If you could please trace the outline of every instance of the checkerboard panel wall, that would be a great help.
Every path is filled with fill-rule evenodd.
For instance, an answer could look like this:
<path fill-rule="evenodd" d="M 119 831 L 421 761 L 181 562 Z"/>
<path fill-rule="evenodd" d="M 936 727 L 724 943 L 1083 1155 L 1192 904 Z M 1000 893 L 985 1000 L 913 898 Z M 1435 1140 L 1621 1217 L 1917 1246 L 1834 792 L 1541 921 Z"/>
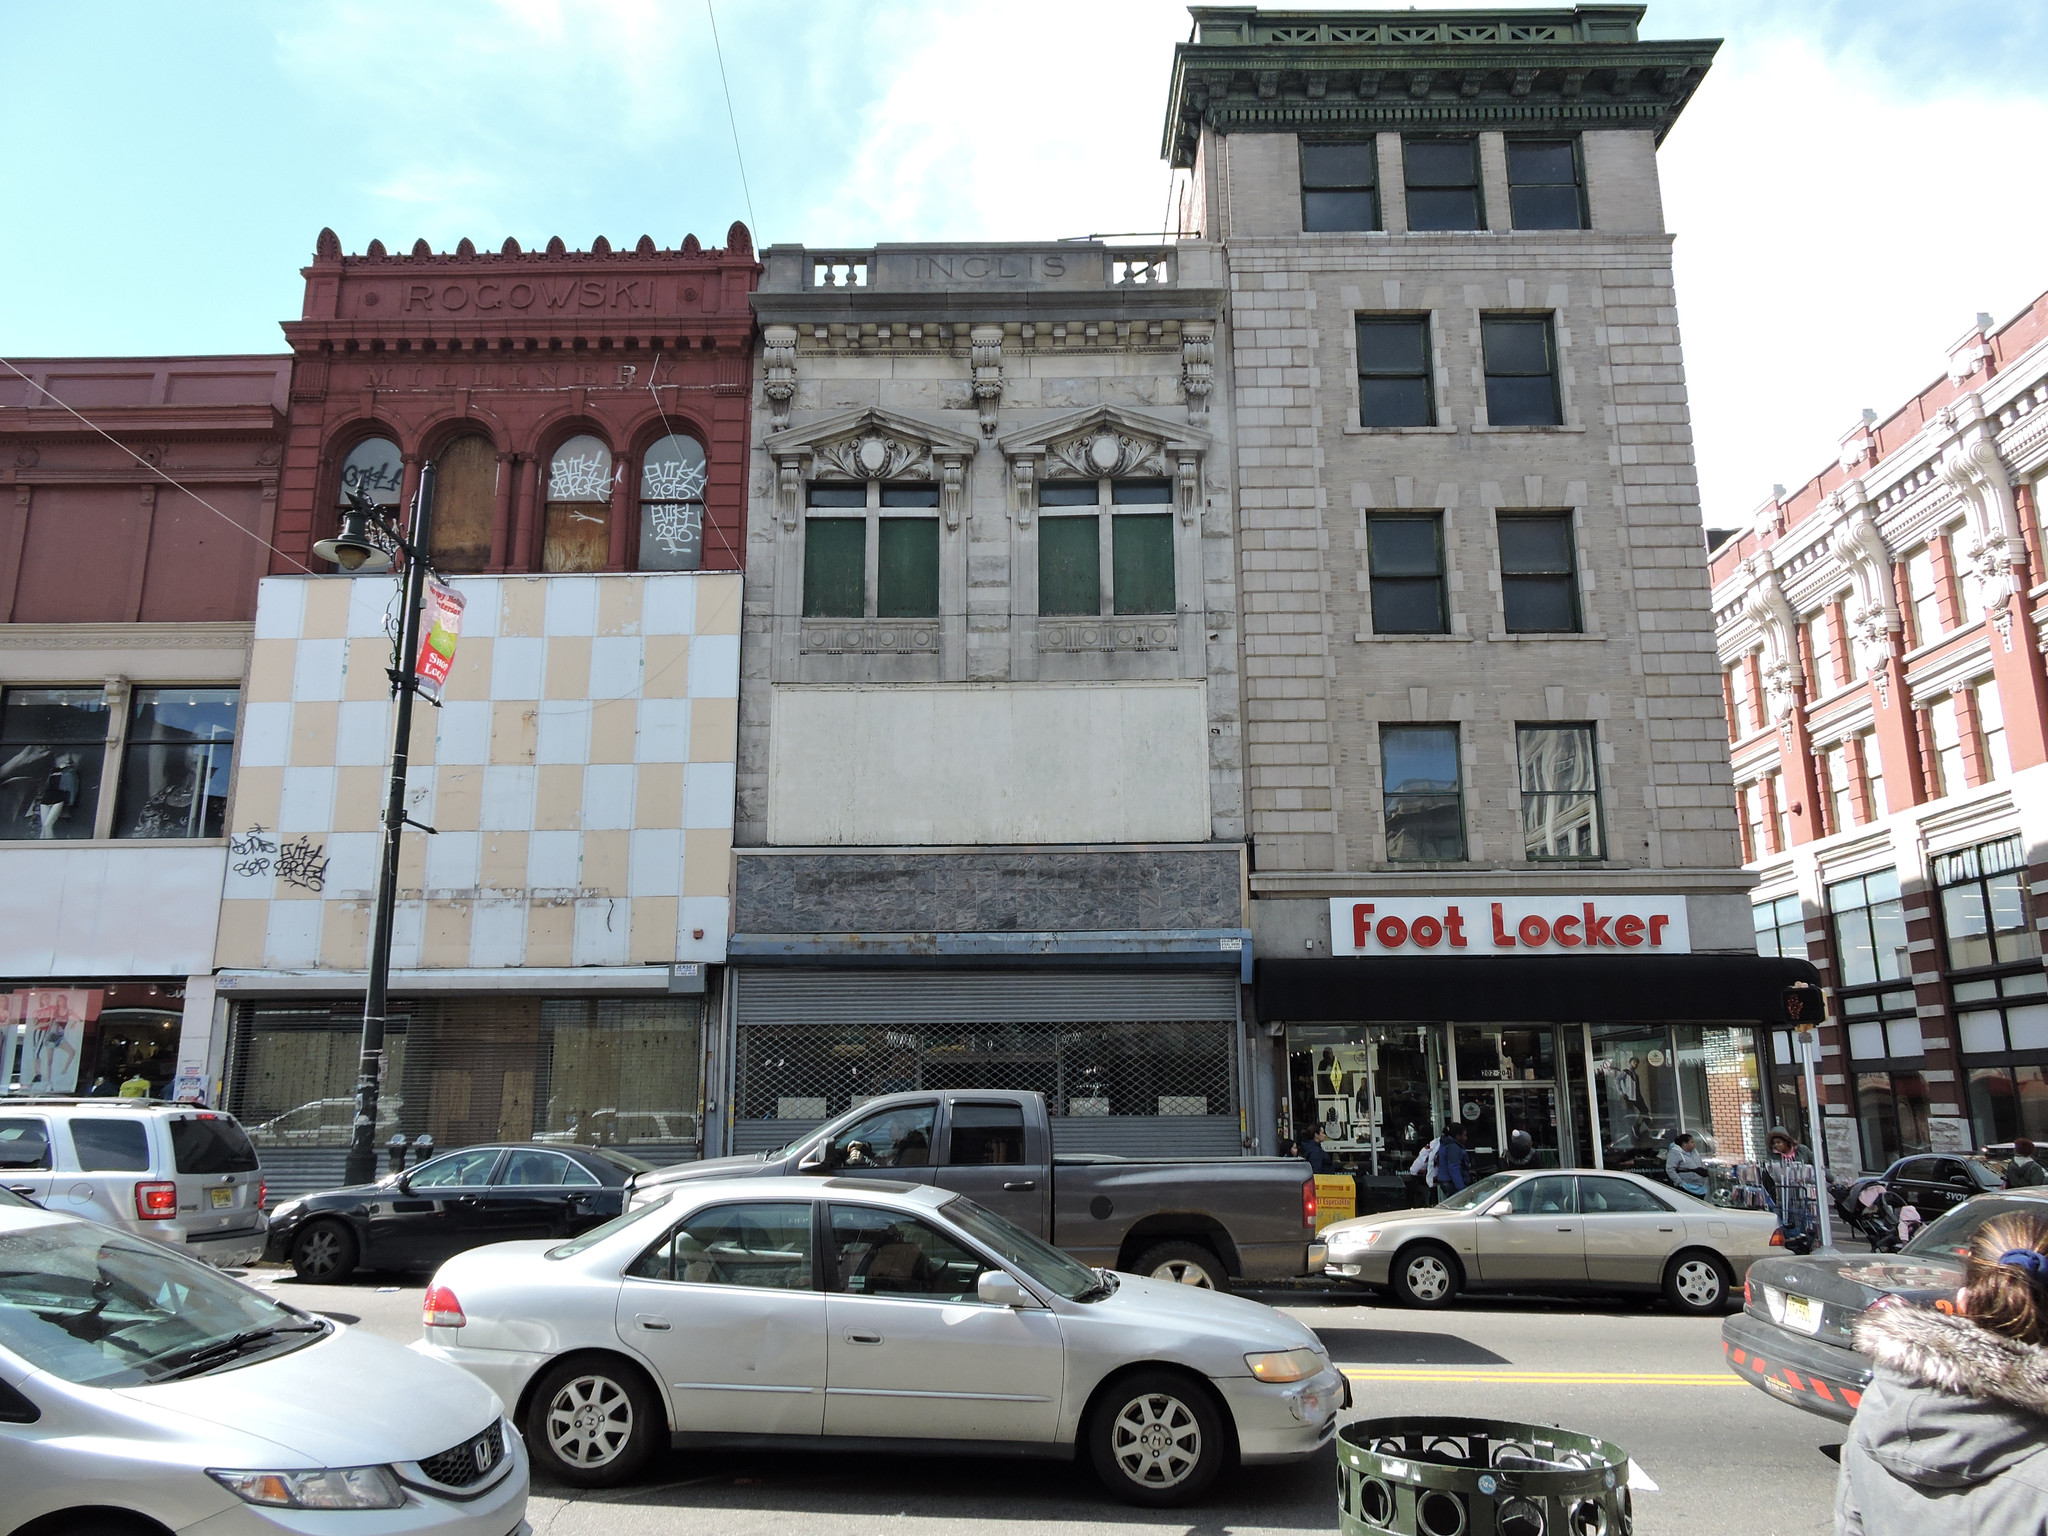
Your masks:
<path fill-rule="evenodd" d="M 393 966 L 404 969 L 630 965 L 722 960 L 729 929 L 741 578 L 728 573 L 456 578 L 467 604 L 453 669 L 439 710 L 420 700 L 413 716 L 406 814 L 437 832 L 407 831 L 402 857 Z M 227 968 L 360 970 L 366 965 L 393 726 L 386 617 L 396 610 L 393 578 L 266 578 L 259 594 L 217 964 Z"/>

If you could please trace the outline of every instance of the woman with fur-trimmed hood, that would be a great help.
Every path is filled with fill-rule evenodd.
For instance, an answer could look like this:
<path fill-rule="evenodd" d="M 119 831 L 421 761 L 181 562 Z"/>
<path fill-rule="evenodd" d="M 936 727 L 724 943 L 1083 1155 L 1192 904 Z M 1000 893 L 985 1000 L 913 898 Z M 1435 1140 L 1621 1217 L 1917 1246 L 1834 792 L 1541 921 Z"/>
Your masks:
<path fill-rule="evenodd" d="M 1974 1239 L 1953 1314 L 1896 1303 L 1872 1309 L 1857 1325 L 1854 1339 L 1875 1367 L 1842 1453 L 1836 1503 L 1837 1532 L 1853 1536 L 2040 1536 L 2048 1531 L 2048 1288 L 2048 1219 L 2014 1214 L 1988 1222 Z"/>

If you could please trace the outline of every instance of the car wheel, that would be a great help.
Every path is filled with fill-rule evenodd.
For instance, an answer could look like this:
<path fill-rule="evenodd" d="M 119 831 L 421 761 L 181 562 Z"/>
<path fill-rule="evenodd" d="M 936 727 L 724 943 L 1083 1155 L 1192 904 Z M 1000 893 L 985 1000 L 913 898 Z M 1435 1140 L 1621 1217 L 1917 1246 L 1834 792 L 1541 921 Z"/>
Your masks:
<path fill-rule="evenodd" d="M 1181 1241 L 1158 1244 L 1142 1253 L 1134 1267 L 1134 1272 L 1142 1276 L 1224 1292 L 1229 1289 L 1229 1279 L 1221 1264 L 1211 1251 L 1197 1244 Z"/>
<path fill-rule="evenodd" d="M 310 1224 L 293 1239 L 290 1257 L 297 1278 L 303 1282 L 334 1284 L 344 1279 L 356 1268 L 360 1249 L 353 1233 L 343 1222 L 328 1220 Z"/>
<path fill-rule="evenodd" d="M 1114 1495 L 1131 1503 L 1155 1507 L 1179 1505 L 1200 1497 L 1216 1479 L 1228 1451 L 1220 1416 L 1209 1393 L 1195 1379 L 1169 1370 L 1137 1372 L 1113 1384 L 1101 1397 L 1089 1426 L 1090 1452 L 1099 1478 Z"/>
<path fill-rule="evenodd" d="M 1700 1315 L 1716 1313 L 1724 1309 L 1729 1295 L 1731 1282 L 1728 1266 L 1718 1255 L 1701 1250 L 1693 1250 L 1677 1255 L 1667 1268 L 1664 1284 L 1665 1298 L 1675 1307 L 1684 1312 Z"/>
<path fill-rule="evenodd" d="M 559 1361 L 538 1382 L 529 1403 L 525 1437 L 531 1457 L 541 1469 L 561 1482 L 583 1487 L 613 1486 L 630 1479 L 643 1465 L 667 1433 L 665 1414 L 642 1376 L 626 1363 L 597 1357 Z"/>
<path fill-rule="evenodd" d="M 1436 1244 L 1425 1244 L 1408 1249 L 1398 1255 L 1393 1266 L 1392 1283 L 1395 1294 L 1405 1305 L 1426 1309 L 1447 1307 L 1455 1298 L 1460 1285 L 1459 1266 L 1449 1251 Z"/>

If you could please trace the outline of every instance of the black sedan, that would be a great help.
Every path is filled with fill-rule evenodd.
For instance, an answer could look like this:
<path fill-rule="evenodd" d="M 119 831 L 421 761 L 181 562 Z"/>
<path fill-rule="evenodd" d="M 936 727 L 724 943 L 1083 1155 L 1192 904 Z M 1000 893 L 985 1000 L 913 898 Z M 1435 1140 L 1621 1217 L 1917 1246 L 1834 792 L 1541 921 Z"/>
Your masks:
<path fill-rule="evenodd" d="M 1950 1154 L 1924 1154 L 1900 1158 L 1873 1179 L 1858 1179 L 1843 1202 L 1846 1207 L 1854 1198 L 1854 1191 L 1870 1181 L 1884 1184 L 1898 1203 L 1915 1207 L 1927 1222 L 1979 1195 L 2004 1187 L 2000 1170 L 1982 1158 Z"/>
<path fill-rule="evenodd" d="M 1963 1278 L 1963 1257 L 1978 1228 L 1993 1218 L 2018 1211 L 2048 1215 L 2048 1188 L 1980 1195 L 1926 1224 L 1898 1254 L 1817 1253 L 1809 1256 L 1765 1259 L 1751 1266 L 1744 1287 L 1744 1310 L 1723 1321 L 1723 1352 L 1735 1373 L 1782 1401 L 1841 1422 L 1851 1419 L 1871 1374 L 1869 1363 L 1854 1347 L 1851 1334 L 1857 1317 L 1886 1297 L 1921 1306 L 1948 1306 Z"/>
<path fill-rule="evenodd" d="M 291 1263 L 299 1279 L 333 1284 L 357 1269 L 430 1270 L 457 1252 L 492 1242 L 570 1237 L 621 1214 L 628 1180 L 650 1166 L 619 1152 L 575 1146 L 479 1145 L 451 1152 L 371 1184 L 312 1194 L 281 1203 L 271 1214 L 265 1260 Z"/>

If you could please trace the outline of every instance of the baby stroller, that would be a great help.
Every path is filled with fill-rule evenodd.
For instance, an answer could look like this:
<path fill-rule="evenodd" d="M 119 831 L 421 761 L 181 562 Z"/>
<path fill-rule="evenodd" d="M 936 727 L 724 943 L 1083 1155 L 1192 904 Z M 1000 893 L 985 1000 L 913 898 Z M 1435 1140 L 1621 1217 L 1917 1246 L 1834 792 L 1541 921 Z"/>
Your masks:
<path fill-rule="evenodd" d="M 1918 1211 L 1910 1206 L 1902 1206 L 1882 1182 L 1874 1181 L 1865 1186 L 1856 1194 L 1849 1220 L 1856 1233 L 1869 1243 L 1874 1253 L 1898 1252 L 1919 1222 Z M 1906 1222 L 1910 1212 L 1911 1226 Z"/>

